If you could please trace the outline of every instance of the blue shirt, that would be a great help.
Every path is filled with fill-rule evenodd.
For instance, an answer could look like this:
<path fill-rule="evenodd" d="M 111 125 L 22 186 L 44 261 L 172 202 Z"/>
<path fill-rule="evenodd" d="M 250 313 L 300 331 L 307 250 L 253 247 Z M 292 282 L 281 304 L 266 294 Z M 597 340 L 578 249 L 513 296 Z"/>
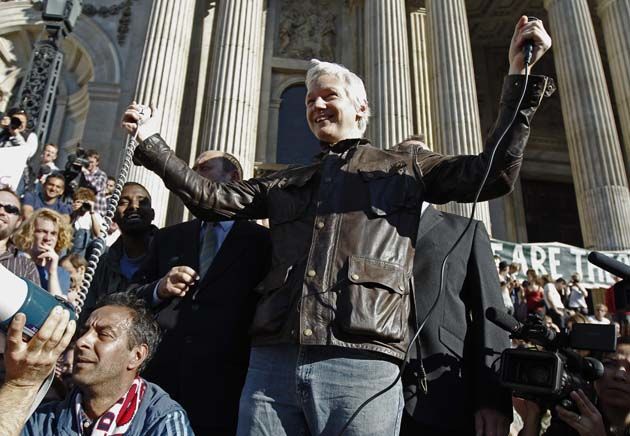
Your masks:
<path fill-rule="evenodd" d="M 141 264 L 145 257 L 144 255 L 140 256 L 136 258 L 131 258 L 125 253 L 123 248 L 123 253 L 120 259 L 120 269 L 121 273 L 127 280 L 131 280 L 131 279 L 138 270 Z"/>
<path fill-rule="evenodd" d="M 33 210 L 37 210 L 43 208 L 48 208 L 58 212 L 62 214 L 70 215 L 72 212 L 72 208 L 70 204 L 65 202 L 61 198 L 57 198 L 55 202 L 51 206 L 44 201 L 42 193 L 28 192 L 24 196 L 23 205 L 27 205 L 32 206 Z"/>
<path fill-rule="evenodd" d="M 58 278 L 60 287 L 63 294 L 66 295 L 68 294 L 71 285 L 71 281 L 70 274 L 64 269 L 58 266 Z M 43 289 L 48 290 L 49 284 L 49 273 L 46 267 L 40 265 L 36 265 L 39 273 L 41 285 Z"/>

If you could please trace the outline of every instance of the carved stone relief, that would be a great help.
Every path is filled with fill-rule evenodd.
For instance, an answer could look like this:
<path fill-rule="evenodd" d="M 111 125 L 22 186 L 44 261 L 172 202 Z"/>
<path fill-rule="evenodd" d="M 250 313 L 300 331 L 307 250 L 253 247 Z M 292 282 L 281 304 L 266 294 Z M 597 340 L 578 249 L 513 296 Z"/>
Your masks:
<path fill-rule="evenodd" d="M 278 39 L 276 45 L 276 54 L 282 57 L 308 60 L 315 57 L 323 60 L 331 60 L 335 58 L 337 10 L 338 2 L 331 0 L 315 0 L 300 2 L 296 2 L 292 0 L 281 0 L 279 10 Z"/>
<path fill-rule="evenodd" d="M 124 44 L 130 28 L 133 2 L 138 0 L 124 0 L 116 4 L 108 6 L 98 6 L 88 3 L 84 3 L 82 12 L 86 15 L 91 17 L 94 16 L 98 16 L 103 18 L 107 18 L 111 16 L 116 16 L 121 15 L 118 21 L 117 38 L 118 42 L 120 45 Z"/>

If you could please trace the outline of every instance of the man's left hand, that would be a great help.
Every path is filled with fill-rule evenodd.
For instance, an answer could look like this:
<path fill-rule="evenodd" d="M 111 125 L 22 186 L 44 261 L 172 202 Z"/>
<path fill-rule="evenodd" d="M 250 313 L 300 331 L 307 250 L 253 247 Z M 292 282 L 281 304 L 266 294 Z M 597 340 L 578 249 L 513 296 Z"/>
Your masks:
<path fill-rule="evenodd" d="M 127 131 L 128 134 L 133 136 L 137 133 L 137 138 L 140 143 L 154 134 L 159 133 L 161 116 L 156 107 L 152 103 L 150 106 L 150 115 L 147 111 L 145 107 L 134 101 L 127 108 L 123 115 L 121 122 L 122 128 Z"/>
<path fill-rule="evenodd" d="M 522 16 L 517 23 L 511 42 L 508 55 L 510 67 L 509 74 L 525 74 L 525 66 L 523 48 L 526 41 L 530 40 L 533 44 L 533 49 L 531 61 L 529 67 L 533 66 L 551 46 L 552 42 L 550 36 L 547 32 L 541 20 L 529 21 L 526 16 Z"/>
<path fill-rule="evenodd" d="M 475 434 L 478 436 L 504 436 L 508 435 L 510 426 L 510 420 L 505 415 L 494 409 L 485 408 L 478 410 L 475 414 Z"/>

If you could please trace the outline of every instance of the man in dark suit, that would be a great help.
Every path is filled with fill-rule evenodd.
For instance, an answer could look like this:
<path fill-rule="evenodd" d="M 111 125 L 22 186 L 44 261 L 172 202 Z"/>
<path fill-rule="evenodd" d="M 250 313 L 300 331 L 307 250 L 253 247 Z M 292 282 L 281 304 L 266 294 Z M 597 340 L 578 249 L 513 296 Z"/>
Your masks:
<path fill-rule="evenodd" d="M 470 228 L 448 260 L 444 278 L 444 291 L 420 335 L 421 361 L 428 379 L 428 393 L 424 394 L 420 383 L 422 371 L 415 343 L 403 378 L 404 394 L 406 403 L 401 433 L 405 436 L 485 435 L 498 436 L 507 435 L 512 415 L 510 391 L 500 387 L 496 371 L 492 366 L 499 353 L 509 346 L 508 335 L 485 319 L 484 313 L 488 306 L 503 308 L 498 278 L 487 232 L 482 222 L 474 220 Z M 429 205 L 421 216 L 417 238 L 414 271 L 416 314 L 419 323 L 426 317 L 438 294 L 442 260 L 466 226 L 468 218 L 438 211 Z"/>
<path fill-rule="evenodd" d="M 240 393 L 247 373 L 249 354 L 249 341 L 248 330 L 257 300 L 254 289 L 266 273 L 270 259 L 270 241 L 268 229 L 251 222 L 243 221 L 235 222 L 203 223 L 197 219 L 158 230 L 146 259 L 133 281 L 143 284 L 132 289 L 156 307 L 159 322 L 164 331 L 163 339 L 155 357 L 145 373 L 147 379 L 159 385 L 185 408 L 197 435 L 235 435 Z M 202 175 L 214 181 L 226 182 L 241 179 L 242 173 L 239 162 L 230 154 L 208 150 L 200 155 L 193 168 Z"/>

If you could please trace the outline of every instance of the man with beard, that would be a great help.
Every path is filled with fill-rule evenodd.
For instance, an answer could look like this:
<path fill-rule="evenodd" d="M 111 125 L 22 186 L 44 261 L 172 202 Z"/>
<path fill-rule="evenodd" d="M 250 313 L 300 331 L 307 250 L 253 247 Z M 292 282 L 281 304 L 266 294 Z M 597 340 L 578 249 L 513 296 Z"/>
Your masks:
<path fill-rule="evenodd" d="M 121 235 L 103 256 L 98 265 L 85 306 L 90 308 L 99 297 L 111 293 L 125 291 L 133 276 L 139 268 L 144 259 L 153 236 L 157 229 L 152 223 L 155 214 L 151 206 L 151 197 L 145 187 L 138 183 L 132 182 L 127 182 L 122 189 L 121 196 L 113 219 L 120 229 Z"/>
<path fill-rule="evenodd" d="M 21 203 L 17 194 L 8 187 L 0 188 L 0 263 L 15 274 L 21 277 L 25 278 L 38 285 L 40 284 L 39 275 L 35 263 L 28 257 L 18 255 L 19 251 L 13 244 L 10 238 L 16 229 L 21 225 L 22 221 L 20 214 Z"/>
<path fill-rule="evenodd" d="M 105 297 L 96 307 L 80 330 L 74 348 L 74 363 L 71 377 L 76 386 L 64 400 L 43 405 L 28 419 L 28 411 L 43 380 L 52 370 L 59 356 L 69 344 L 75 329 L 75 322 L 69 320 L 69 313 L 56 307 L 40 331 L 28 342 L 23 341 L 22 330 L 26 320 L 24 314 L 17 314 L 9 328 L 6 358 L 7 380 L 0 390 L 0 432 L 3 436 L 32 435 L 157 435 L 170 435 L 187 436 L 193 434 L 184 410 L 159 387 L 143 379 L 140 375 L 153 354 L 160 340 L 159 327 L 142 301 L 128 294 L 121 293 Z"/>
<path fill-rule="evenodd" d="M 38 285 L 40 284 L 39 275 L 36 265 L 31 259 L 25 256 L 20 256 L 18 250 L 12 243 L 10 238 L 13 233 L 21 224 L 20 210 L 21 204 L 17 194 L 8 187 L 0 188 L 0 264 L 18 276 L 25 278 Z M 2 360 L 5 344 L 5 338 L 3 333 L 0 333 L 0 384 L 4 379 L 4 368 Z"/>

